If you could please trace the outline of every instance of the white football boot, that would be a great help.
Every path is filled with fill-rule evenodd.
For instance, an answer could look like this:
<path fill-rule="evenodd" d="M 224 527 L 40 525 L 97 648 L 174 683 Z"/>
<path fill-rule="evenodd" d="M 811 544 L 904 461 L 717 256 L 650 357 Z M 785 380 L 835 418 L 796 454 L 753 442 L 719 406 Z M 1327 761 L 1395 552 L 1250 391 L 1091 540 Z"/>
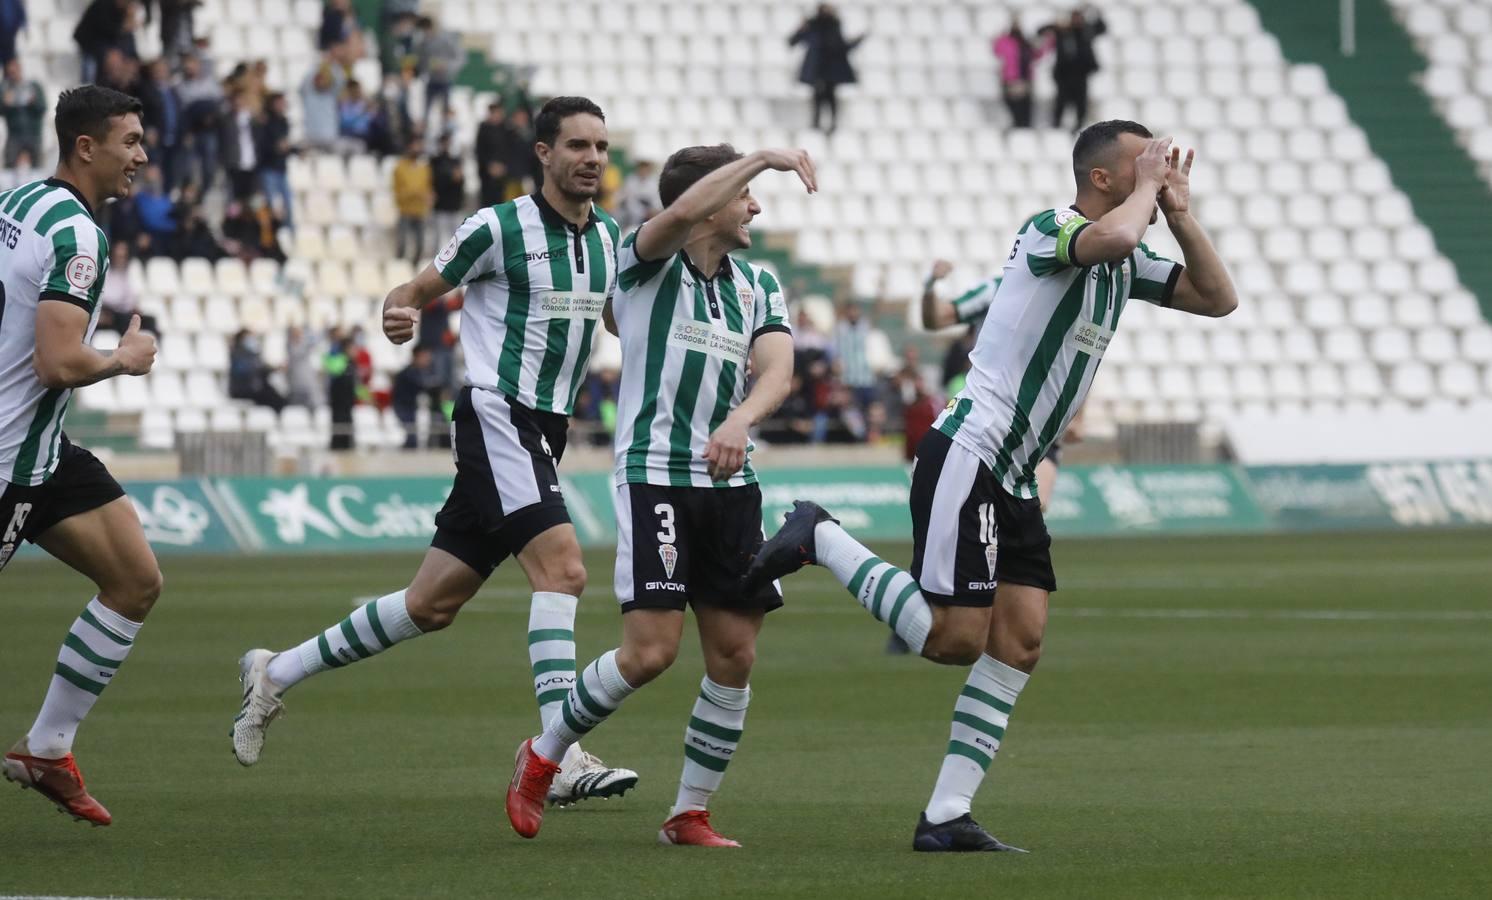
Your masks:
<path fill-rule="evenodd" d="M 263 747 L 267 728 L 284 711 L 284 704 L 280 698 L 283 691 L 270 680 L 267 670 L 274 653 L 266 649 L 256 649 L 248 652 L 240 660 L 240 677 L 243 690 L 243 698 L 240 712 L 234 721 L 232 732 L 234 755 L 242 766 L 251 766 L 257 763 Z"/>
<path fill-rule="evenodd" d="M 569 806 L 586 799 L 620 797 L 637 784 L 639 777 L 634 771 L 623 768 L 611 768 L 589 752 L 581 751 L 567 754 L 560 772 L 554 779 L 547 796 L 550 805 Z"/>

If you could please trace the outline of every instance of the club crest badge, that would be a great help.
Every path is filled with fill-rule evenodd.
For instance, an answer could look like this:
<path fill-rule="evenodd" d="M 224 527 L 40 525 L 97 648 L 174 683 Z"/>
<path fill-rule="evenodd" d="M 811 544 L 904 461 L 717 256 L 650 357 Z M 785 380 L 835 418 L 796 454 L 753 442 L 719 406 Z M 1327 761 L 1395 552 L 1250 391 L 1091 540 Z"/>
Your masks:
<path fill-rule="evenodd" d="M 985 558 L 987 563 L 989 580 L 994 582 L 995 578 L 996 564 L 998 552 L 997 544 L 992 542 L 986 545 L 985 552 Z"/>
<path fill-rule="evenodd" d="M 658 553 L 663 564 L 665 572 L 666 579 L 671 581 L 673 578 L 678 556 L 678 552 L 674 546 L 670 544 L 664 544 L 659 546 Z"/>

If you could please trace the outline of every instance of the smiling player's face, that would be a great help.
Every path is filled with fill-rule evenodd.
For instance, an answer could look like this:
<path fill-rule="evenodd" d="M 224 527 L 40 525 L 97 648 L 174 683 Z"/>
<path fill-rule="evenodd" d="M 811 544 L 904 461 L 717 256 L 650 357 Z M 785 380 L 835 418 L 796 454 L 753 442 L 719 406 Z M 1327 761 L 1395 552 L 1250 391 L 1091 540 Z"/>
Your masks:
<path fill-rule="evenodd" d="M 594 199 L 600 194 L 603 175 L 608 164 L 609 141 L 604 120 L 590 114 L 580 113 L 564 118 L 553 146 L 539 145 L 546 179 L 552 179 L 560 192 L 576 199 Z"/>
<path fill-rule="evenodd" d="M 110 119 L 108 132 L 102 140 L 94 140 L 92 148 L 93 152 L 90 164 L 100 175 L 99 183 L 107 197 L 116 199 L 130 196 L 137 172 L 148 162 L 143 143 L 143 129 L 139 116 L 133 112 Z"/>

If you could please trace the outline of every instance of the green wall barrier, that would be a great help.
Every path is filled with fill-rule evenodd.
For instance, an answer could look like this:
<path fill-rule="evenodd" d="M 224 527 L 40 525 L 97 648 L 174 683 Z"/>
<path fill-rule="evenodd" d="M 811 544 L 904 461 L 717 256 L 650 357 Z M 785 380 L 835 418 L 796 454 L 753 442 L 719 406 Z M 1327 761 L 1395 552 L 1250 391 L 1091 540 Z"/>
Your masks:
<path fill-rule="evenodd" d="M 1492 460 L 1361 465 L 1273 466 L 1069 466 L 1064 469 L 1046 518 L 1056 536 L 1102 536 L 1482 526 L 1492 525 Z M 416 550 L 427 545 L 451 483 L 447 477 L 411 478 L 251 478 L 137 482 L 126 484 L 150 540 L 159 552 L 243 552 L 258 553 Z M 851 531 L 868 540 L 911 540 L 911 522 L 907 507 L 909 470 L 896 466 L 825 469 L 780 469 L 763 471 L 764 516 L 770 533 L 794 499 L 811 499 L 831 510 Z M 562 477 L 562 487 L 582 544 L 607 547 L 616 541 L 610 474 L 586 473 Z"/>

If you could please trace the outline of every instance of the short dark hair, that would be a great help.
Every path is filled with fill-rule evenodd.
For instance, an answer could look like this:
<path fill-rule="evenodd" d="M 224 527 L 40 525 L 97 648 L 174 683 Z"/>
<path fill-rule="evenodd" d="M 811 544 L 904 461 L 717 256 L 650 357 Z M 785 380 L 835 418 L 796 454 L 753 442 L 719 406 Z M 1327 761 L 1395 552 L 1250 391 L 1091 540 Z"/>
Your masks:
<path fill-rule="evenodd" d="M 559 134 L 563 120 L 574 115 L 585 114 L 593 115 L 605 122 L 605 116 L 601 108 L 588 98 L 575 96 L 562 96 L 552 98 L 543 105 L 535 122 L 535 138 L 540 143 L 553 146 Z"/>
<path fill-rule="evenodd" d="M 659 178 L 659 194 L 662 205 L 667 207 L 699 180 L 714 170 L 742 158 L 742 154 L 729 144 L 723 144 L 686 147 L 673 153 L 665 163 Z"/>
<path fill-rule="evenodd" d="M 85 134 L 99 141 L 108 135 L 111 119 L 132 113 L 141 116 L 144 106 L 139 99 L 115 90 L 97 85 L 90 84 L 62 92 L 58 98 L 55 114 L 55 127 L 62 160 L 70 160 L 75 150 L 77 139 Z"/>
<path fill-rule="evenodd" d="M 1097 122 L 1087 127 L 1080 133 L 1074 146 L 1072 158 L 1075 181 L 1080 187 L 1084 184 L 1091 169 L 1105 164 L 1121 135 L 1130 134 L 1149 139 L 1154 136 L 1149 129 L 1135 121 L 1114 119 Z"/>

